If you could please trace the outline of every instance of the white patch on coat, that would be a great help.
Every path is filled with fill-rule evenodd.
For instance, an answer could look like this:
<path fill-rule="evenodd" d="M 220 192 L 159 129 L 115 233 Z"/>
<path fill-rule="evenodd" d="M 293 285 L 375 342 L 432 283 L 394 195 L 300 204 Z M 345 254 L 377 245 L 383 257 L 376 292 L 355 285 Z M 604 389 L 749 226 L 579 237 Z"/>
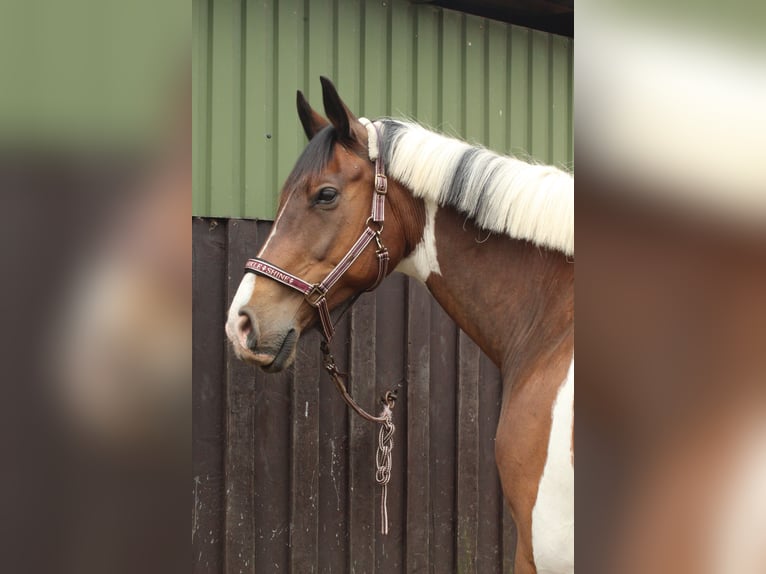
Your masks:
<path fill-rule="evenodd" d="M 763 410 L 755 408 L 752 419 L 743 414 L 743 429 L 736 437 L 731 447 L 735 453 L 733 463 L 728 467 L 729 477 L 723 488 L 717 515 L 711 520 L 712 534 L 709 546 L 712 552 L 709 562 L 712 574 L 725 574 L 733 571 L 739 574 L 761 574 L 766 571 L 766 421 Z"/>
<path fill-rule="evenodd" d="M 250 301 L 254 289 L 256 277 L 254 273 L 245 273 L 229 308 L 227 322 L 225 328 L 226 333 L 229 339 L 232 343 L 236 344 L 238 340 L 237 331 L 237 322 L 239 318 L 239 310 Z"/>
<path fill-rule="evenodd" d="M 402 260 L 396 268 L 396 271 L 402 272 L 415 278 L 424 283 L 432 273 L 441 274 L 440 266 L 438 261 L 435 237 L 435 219 L 438 206 L 434 202 L 426 200 L 425 207 L 426 221 L 422 238 L 411 254 Z"/>
<path fill-rule="evenodd" d="M 257 256 L 259 259 L 267 248 L 270 242 L 275 235 L 279 225 L 282 215 L 289 203 L 292 197 L 295 192 L 295 189 L 293 189 L 285 201 L 277 215 L 273 224 L 270 231 L 269 235 Z"/>
<path fill-rule="evenodd" d="M 237 325 L 240 309 L 249 302 L 252 297 L 254 289 L 256 277 L 255 273 L 245 272 L 235 295 L 229 308 L 225 331 L 227 336 L 231 342 L 236 344 L 239 338 L 237 332 Z M 271 228 L 269 235 L 257 256 L 260 258 L 275 235 L 278 228 L 281 217 L 287 206 L 294 192 L 294 189 L 290 194 L 280 210 Z"/>
<path fill-rule="evenodd" d="M 574 572 L 574 472 L 572 456 L 572 440 L 574 381 L 574 358 L 568 373 L 559 390 L 552 408 L 552 422 L 546 462 L 539 486 L 536 502 L 532 514 L 532 540 L 533 554 L 538 574 L 561 574 Z"/>

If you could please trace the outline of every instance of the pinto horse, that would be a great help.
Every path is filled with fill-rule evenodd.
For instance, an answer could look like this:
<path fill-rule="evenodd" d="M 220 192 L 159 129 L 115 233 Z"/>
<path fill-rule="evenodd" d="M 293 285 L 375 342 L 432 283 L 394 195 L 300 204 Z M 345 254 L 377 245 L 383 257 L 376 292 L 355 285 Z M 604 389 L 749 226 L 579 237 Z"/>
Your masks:
<path fill-rule="evenodd" d="M 501 370 L 503 381 L 502 406 L 496 437 L 495 455 L 503 492 L 518 529 L 515 574 L 572 572 L 574 567 L 573 373 L 574 251 L 573 176 L 553 167 L 531 164 L 434 133 L 414 123 L 385 119 L 374 122 L 353 115 L 328 79 L 321 78 L 326 119 L 311 108 L 300 91 L 297 96 L 298 113 L 309 142 L 282 189 L 277 217 L 268 239 L 241 282 L 229 310 L 226 331 L 237 356 L 270 372 L 281 371 L 293 362 L 300 333 L 318 321 L 317 308 L 327 337 L 330 310 L 343 306 L 395 268 L 422 281 L 445 310 Z"/>

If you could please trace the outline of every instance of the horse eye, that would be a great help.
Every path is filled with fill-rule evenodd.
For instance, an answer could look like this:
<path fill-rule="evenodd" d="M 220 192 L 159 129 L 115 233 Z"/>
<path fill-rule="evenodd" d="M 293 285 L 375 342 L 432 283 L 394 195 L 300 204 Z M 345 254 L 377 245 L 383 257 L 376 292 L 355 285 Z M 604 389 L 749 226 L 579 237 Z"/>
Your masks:
<path fill-rule="evenodd" d="M 330 204 L 334 202 L 338 194 L 337 190 L 329 187 L 325 187 L 320 190 L 316 197 L 315 203 L 320 204 Z"/>

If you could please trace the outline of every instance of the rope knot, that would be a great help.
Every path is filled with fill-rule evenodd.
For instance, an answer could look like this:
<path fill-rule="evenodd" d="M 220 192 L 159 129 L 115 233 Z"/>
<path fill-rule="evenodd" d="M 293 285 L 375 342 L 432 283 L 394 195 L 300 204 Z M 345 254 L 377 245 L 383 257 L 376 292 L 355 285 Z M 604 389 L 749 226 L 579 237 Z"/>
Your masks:
<path fill-rule="evenodd" d="M 395 432 L 395 426 L 392 421 L 392 412 L 389 406 L 386 405 L 381 415 L 385 420 L 381 424 L 378 437 L 378 448 L 376 454 L 376 481 L 381 487 L 381 530 L 382 534 L 388 534 L 387 491 L 387 487 L 391 477 L 392 463 L 392 453 L 394 445 L 393 436 Z"/>

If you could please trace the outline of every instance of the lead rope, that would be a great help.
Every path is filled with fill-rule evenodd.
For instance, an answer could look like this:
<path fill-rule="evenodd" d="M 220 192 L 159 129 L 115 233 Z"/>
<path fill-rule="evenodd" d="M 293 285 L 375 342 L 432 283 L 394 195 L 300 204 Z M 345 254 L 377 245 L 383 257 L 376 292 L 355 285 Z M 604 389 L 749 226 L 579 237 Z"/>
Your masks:
<path fill-rule="evenodd" d="M 378 437 L 378 445 L 376 453 L 376 482 L 381 486 L 381 533 L 387 535 L 389 530 L 388 525 L 387 499 L 388 485 L 391 477 L 392 461 L 392 453 L 394 445 L 393 436 L 395 432 L 395 426 L 393 422 L 393 410 L 397 397 L 397 390 L 390 390 L 380 399 L 383 406 L 380 416 L 374 416 L 361 407 L 348 392 L 346 382 L 348 375 L 337 368 L 334 357 L 330 351 L 328 340 L 323 340 L 320 345 L 323 355 L 324 365 L 340 394 L 343 399 L 351 409 L 364 419 L 381 425 Z"/>

